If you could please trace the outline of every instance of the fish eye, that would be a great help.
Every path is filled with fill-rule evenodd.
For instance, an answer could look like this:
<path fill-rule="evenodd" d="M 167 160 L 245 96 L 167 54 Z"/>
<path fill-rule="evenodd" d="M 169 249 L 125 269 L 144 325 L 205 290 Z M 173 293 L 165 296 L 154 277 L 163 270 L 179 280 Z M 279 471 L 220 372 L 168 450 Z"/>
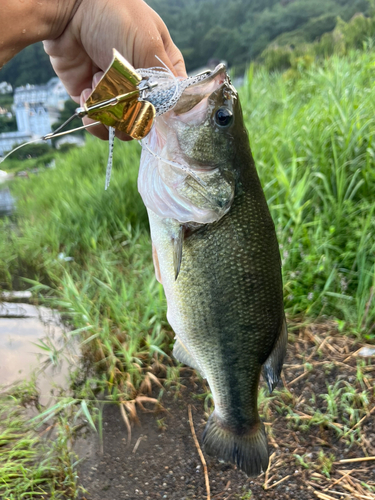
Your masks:
<path fill-rule="evenodd" d="M 231 111 L 227 108 L 225 107 L 221 107 L 216 111 L 215 116 L 215 121 L 218 126 L 225 128 L 230 126 L 233 120 L 233 115 Z"/>

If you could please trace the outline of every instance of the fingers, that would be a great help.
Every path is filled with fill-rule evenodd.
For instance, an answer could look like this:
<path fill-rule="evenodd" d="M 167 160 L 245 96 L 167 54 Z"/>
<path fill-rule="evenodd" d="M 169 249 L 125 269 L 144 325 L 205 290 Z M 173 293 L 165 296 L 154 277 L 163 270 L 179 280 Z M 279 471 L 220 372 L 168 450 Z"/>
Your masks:
<path fill-rule="evenodd" d="M 92 81 L 92 77 L 99 69 L 92 59 L 73 36 L 61 38 L 58 42 L 54 41 L 44 41 L 44 48 L 46 52 L 50 57 L 52 65 L 55 71 L 60 78 L 66 89 L 69 94 L 75 102 L 79 103 L 79 97 L 82 91 L 90 86 Z"/>
<path fill-rule="evenodd" d="M 170 42 L 167 46 L 163 45 L 158 46 L 160 47 L 155 47 L 155 53 L 150 56 L 146 67 L 155 66 L 161 66 L 160 61 L 154 56 L 156 56 L 171 70 L 174 75 L 179 77 L 186 78 L 187 76 L 185 65 L 182 55 L 178 48 L 174 44 L 170 38 Z"/>
<path fill-rule="evenodd" d="M 90 133 L 90 134 L 103 140 L 108 140 L 109 135 L 108 130 L 104 125 L 99 124 L 86 130 Z M 82 91 L 80 98 L 80 106 L 82 107 L 92 92 L 92 88 L 87 88 Z M 91 119 L 87 117 L 82 118 L 83 125 L 88 125 L 95 122 L 96 120 Z"/>
<path fill-rule="evenodd" d="M 168 67 L 175 75 L 181 77 L 186 78 L 187 76 L 185 64 L 182 54 L 175 44 L 173 42 L 169 32 L 166 26 L 158 15 L 158 22 L 157 22 L 160 39 L 160 43 L 154 47 L 158 51 L 154 55 L 154 59 L 156 54 Z M 155 59 L 151 65 L 158 65 Z"/>
<path fill-rule="evenodd" d="M 166 50 L 166 52 L 172 64 L 177 76 L 184 78 L 186 78 L 187 74 L 184 60 L 182 55 L 179 49 L 173 43 Z"/>

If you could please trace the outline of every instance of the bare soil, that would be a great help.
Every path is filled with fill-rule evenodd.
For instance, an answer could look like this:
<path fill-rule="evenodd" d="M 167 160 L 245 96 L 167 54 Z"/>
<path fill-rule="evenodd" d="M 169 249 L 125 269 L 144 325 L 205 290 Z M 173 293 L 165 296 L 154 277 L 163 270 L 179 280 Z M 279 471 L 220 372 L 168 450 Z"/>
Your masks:
<path fill-rule="evenodd" d="M 375 358 L 359 358 L 358 353 L 363 344 L 337 333 L 333 325 L 325 324 L 301 328 L 296 335 L 291 334 L 288 353 L 284 368 L 283 380 L 284 388 L 280 387 L 276 394 L 262 401 L 260 407 L 266 426 L 269 438 L 271 461 L 268 471 L 257 478 L 250 478 L 230 464 L 219 463 L 217 459 L 206 456 L 211 493 L 211 499 L 220 500 L 261 499 L 300 500 L 364 499 L 375 500 L 375 461 L 367 458 L 375 456 L 375 399 L 374 394 Z M 208 415 L 203 401 L 208 387 L 187 369 L 182 371 L 181 386 L 169 387 L 162 399 L 164 410 L 153 412 L 138 411 L 139 423 L 133 427 L 130 443 L 126 426 L 118 406 L 105 404 L 102 449 L 98 439 L 93 436 L 81 446 L 80 455 L 86 457 L 80 468 L 80 481 L 87 492 L 82 495 L 83 500 L 131 500 L 141 498 L 148 500 L 167 498 L 173 500 L 207 499 L 204 470 L 190 428 L 187 408 L 191 405 L 195 430 L 200 440 Z M 326 416 L 330 410 L 328 399 L 336 383 L 336 395 L 329 400 L 337 405 L 337 415 L 331 418 L 331 423 L 320 423 L 315 414 Z M 349 409 L 345 409 L 342 402 L 349 387 L 355 388 L 355 395 L 350 400 Z M 339 462 L 344 459 L 361 458 L 366 460 L 358 462 Z M 354 411 L 352 421 L 348 412 Z"/>

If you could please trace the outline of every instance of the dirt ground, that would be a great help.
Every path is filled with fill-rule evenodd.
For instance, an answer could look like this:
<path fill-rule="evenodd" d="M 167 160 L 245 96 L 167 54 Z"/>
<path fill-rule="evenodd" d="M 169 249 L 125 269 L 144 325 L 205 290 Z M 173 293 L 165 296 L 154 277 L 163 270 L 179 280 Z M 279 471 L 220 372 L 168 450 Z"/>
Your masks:
<path fill-rule="evenodd" d="M 303 328 L 295 335 L 291 334 L 288 354 L 284 367 L 283 384 L 272 398 L 263 399 L 260 406 L 269 438 L 271 461 L 268 472 L 255 479 L 248 478 L 232 465 L 220 463 L 214 458 L 206 457 L 212 499 L 219 500 L 261 499 L 302 500 L 364 499 L 375 500 L 375 399 L 374 395 L 375 357 L 361 358 L 357 355 L 362 345 L 335 332 L 331 327 L 317 325 Z M 161 400 L 165 411 L 149 412 L 138 411 L 139 423 L 133 427 L 130 444 L 125 424 L 118 406 L 107 404 L 104 411 L 103 450 L 95 436 L 80 445 L 80 455 L 85 458 L 79 472 L 81 484 L 88 491 L 80 498 L 88 500 L 172 499 L 177 500 L 207 499 L 203 467 L 190 428 L 188 408 L 191 404 L 195 431 L 200 441 L 207 417 L 202 398 L 196 397 L 207 392 L 207 386 L 191 375 L 180 380 L 184 387 L 170 387 Z M 323 418 L 336 408 L 337 412 L 330 426 Z M 356 458 L 367 458 L 357 462 L 339 462 Z M 186 376 L 192 372 L 183 369 L 182 374 Z M 354 416 L 350 419 L 351 407 Z M 349 403 L 349 409 L 343 405 Z"/>

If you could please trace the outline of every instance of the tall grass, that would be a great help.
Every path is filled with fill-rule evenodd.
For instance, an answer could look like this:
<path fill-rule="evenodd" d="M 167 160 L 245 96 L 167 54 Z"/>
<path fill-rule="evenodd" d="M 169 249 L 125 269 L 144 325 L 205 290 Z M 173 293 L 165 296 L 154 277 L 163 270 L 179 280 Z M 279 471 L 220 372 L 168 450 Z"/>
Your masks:
<path fill-rule="evenodd" d="M 269 74 L 263 69 L 253 76 L 251 67 L 241 94 L 245 117 L 256 163 L 276 226 L 282 255 L 285 292 L 285 305 L 290 314 L 302 313 L 314 317 L 324 314 L 332 315 L 349 323 L 356 331 L 366 335 L 374 334 L 375 304 L 371 299 L 375 275 L 374 242 L 375 154 L 375 90 L 373 81 L 375 64 L 375 52 L 363 53 L 353 51 L 347 58 L 333 57 L 322 66 L 314 65 L 308 70 L 300 73 L 299 78 L 288 79 L 286 74 Z"/>
<path fill-rule="evenodd" d="M 2 231 L 8 236 L 0 241 L 1 266 L 0 271 L 3 281 L 9 285 L 14 277 L 27 274 L 36 281 L 43 282 L 48 286 L 35 286 L 34 290 L 52 296 L 53 304 L 68 312 L 74 327 L 81 328 L 84 353 L 107 372 L 110 383 L 124 384 L 124 372 L 129 375 L 124 393 L 132 386 L 135 390 L 142 381 L 142 370 L 155 361 L 155 353 L 169 352 L 170 333 L 166 329 L 164 294 L 154 275 L 146 211 L 136 188 L 139 154 L 137 144 L 117 144 L 115 151 L 114 170 L 109 191 L 104 191 L 104 180 L 107 151 L 106 144 L 89 137 L 86 147 L 58 158 L 56 170 L 47 170 L 42 174 L 10 183 L 18 203 L 17 229 L 13 228 L 13 221 L 3 221 Z M 30 287 L 29 281 L 22 286 Z"/>

